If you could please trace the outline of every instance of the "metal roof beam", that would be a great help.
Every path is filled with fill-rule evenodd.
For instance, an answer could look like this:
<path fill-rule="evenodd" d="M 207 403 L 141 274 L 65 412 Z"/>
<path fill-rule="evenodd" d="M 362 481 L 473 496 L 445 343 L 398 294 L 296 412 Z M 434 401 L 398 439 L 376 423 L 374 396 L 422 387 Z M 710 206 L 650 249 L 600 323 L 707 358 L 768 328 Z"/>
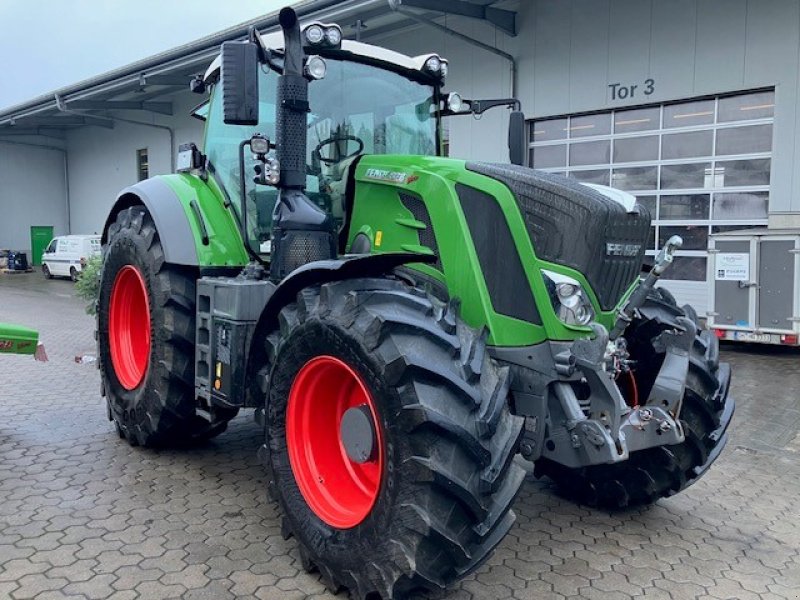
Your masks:
<path fill-rule="evenodd" d="M 390 4 L 394 1 L 400 6 L 416 8 L 488 21 L 509 35 L 517 36 L 516 12 L 472 3 L 462 0 L 390 0 Z"/>
<path fill-rule="evenodd" d="M 33 136 L 41 136 L 63 138 L 63 129 L 41 128 L 30 128 L 12 127 L 10 128 L 0 128 L 0 137 Z"/>
<path fill-rule="evenodd" d="M 65 117 L 55 116 L 49 117 L 44 115 L 25 120 L 25 124 L 40 128 L 59 128 L 66 125 L 74 126 L 89 125 L 97 126 L 112 129 L 115 123 L 110 119 L 90 116 L 73 116 Z"/>
<path fill-rule="evenodd" d="M 184 76 L 176 75 L 142 75 L 143 85 L 158 85 L 180 87 L 184 87 L 188 89 L 191 78 L 189 75 Z"/>
<path fill-rule="evenodd" d="M 165 115 L 172 115 L 173 111 L 172 104 L 168 102 L 148 102 L 126 101 L 94 100 L 76 100 L 78 101 L 67 102 L 66 106 L 71 109 L 86 110 L 142 110 Z"/>

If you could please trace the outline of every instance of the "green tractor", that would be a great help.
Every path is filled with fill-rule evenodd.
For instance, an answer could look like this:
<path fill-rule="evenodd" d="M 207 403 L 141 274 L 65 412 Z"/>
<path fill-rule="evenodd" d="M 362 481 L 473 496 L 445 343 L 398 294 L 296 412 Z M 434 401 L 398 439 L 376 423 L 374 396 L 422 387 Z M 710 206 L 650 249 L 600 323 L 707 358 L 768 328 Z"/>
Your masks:
<path fill-rule="evenodd" d="M 719 361 L 718 340 L 701 327 L 694 312 L 654 285 L 681 241 L 673 238 L 643 276 L 644 252 L 650 226 L 649 213 L 627 194 L 524 168 L 524 118 L 515 100 L 467 101 L 442 91 L 449 64 L 437 55 L 411 57 L 343 38 L 339 26 L 314 22 L 302 27 L 291 8 L 279 15 L 282 33 L 223 44 L 221 55 L 191 87 L 208 98 L 193 113 L 206 122 L 204 147 L 182 146 L 177 173 L 140 182 L 119 194 L 103 230 L 104 260 L 98 311 L 99 366 L 109 414 L 121 436 L 133 445 L 179 444 L 218 436 L 241 408 L 253 408 L 265 438 L 259 453 L 268 470 L 268 491 L 282 509 L 284 535 L 296 538 L 305 568 L 318 571 L 332 592 L 346 587 L 355 598 L 400 598 L 418 589 L 442 589 L 478 568 L 514 524 L 512 504 L 525 476 L 518 454 L 578 502 L 612 508 L 649 503 L 681 491 L 701 477 L 723 448 L 734 405 L 728 394 L 730 369 Z M 498 105 L 512 107 L 509 141 L 511 166 L 442 158 L 441 119 L 476 113 Z"/>

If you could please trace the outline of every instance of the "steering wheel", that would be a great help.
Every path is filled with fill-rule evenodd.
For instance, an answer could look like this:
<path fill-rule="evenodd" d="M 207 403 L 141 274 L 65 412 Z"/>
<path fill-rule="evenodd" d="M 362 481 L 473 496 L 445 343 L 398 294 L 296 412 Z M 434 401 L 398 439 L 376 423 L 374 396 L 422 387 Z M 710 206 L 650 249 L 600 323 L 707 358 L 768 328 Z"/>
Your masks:
<path fill-rule="evenodd" d="M 352 135 L 337 135 L 322 141 L 316 146 L 313 152 L 319 161 L 327 165 L 330 165 L 355 156 L 363 152 L 365 145 L 362 139 Z M 334 143 L 343 141 L 352 141 L 357 142 L 358 148 L 353 152 L 335 159 L 322 157 L 321 148 Z"/>

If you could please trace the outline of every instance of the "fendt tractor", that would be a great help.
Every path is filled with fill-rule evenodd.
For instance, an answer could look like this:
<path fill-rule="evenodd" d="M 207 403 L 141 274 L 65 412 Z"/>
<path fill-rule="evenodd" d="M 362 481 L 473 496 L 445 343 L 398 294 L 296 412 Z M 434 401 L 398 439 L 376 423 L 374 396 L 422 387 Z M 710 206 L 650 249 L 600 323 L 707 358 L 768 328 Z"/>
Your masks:
<path fill-rule="evenodd" d="M 525 168 L 524 115 L 515 99 L 469 100 L 442 91 L 449 63 L 435 54 L 412 57 L 343 38 L 340 27 L 313 21 L 302 27 L 289 7 L 277 17 L 282 32 L 227 42 L 206 73 L 192 81 L 192 90 L 208 97 L 193 113 L 206 122 L 204 146 L 182 145 L 175 174 L 153 177 L 121 192 L 101 234 L 104 252 L 98 312 L 99 367 L 110 420 L 131 445 L 181 444 L 215 437 L 242 408 L 253 408 L 264 435 L 259 454 L 267 467 L 267 492 L 280 505 L 285 538 L 295 537 L 304 568 L 317 571 L 333 593 L 346 588 L 356 598 L 401 598 L 419 589 L 440 590 L 479 568 L 516 519 L 511 506 L 524 480 L 524 458 L 578 503 L 614 508 L 653 502 L 683 490 L 704 474 L 723 448 L 734 405 L 728 394 L 730 368 L 719 361 L 718 340 L 656 283 L 681 243 L 672 238 L 648 268 L 643 265 L 651 218 L 632 195 Z M 480 113 L 496 105 L 510 110 L 509 164 L 470 162 L 442 157 L 442 119 Z"/>

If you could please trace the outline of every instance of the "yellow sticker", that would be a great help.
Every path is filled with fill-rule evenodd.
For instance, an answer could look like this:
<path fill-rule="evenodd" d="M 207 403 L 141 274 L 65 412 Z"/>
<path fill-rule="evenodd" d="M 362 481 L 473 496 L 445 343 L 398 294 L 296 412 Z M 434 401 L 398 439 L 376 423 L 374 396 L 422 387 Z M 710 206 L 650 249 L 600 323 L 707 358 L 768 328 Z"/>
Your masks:
<path fill-rule="evenodd" d="M 216 367 L 216 377 L 218 377 L 218 378 L 222 376 L 222 364 L 221 362 L 217 362 Z"/>
<path fill-rule="evenodd" d="M 381 232 L 380 230 L 376 232 L 375 239 L 375 245 L 376 247 L 380 247 L 382 240 L 382 230 Z"/>

